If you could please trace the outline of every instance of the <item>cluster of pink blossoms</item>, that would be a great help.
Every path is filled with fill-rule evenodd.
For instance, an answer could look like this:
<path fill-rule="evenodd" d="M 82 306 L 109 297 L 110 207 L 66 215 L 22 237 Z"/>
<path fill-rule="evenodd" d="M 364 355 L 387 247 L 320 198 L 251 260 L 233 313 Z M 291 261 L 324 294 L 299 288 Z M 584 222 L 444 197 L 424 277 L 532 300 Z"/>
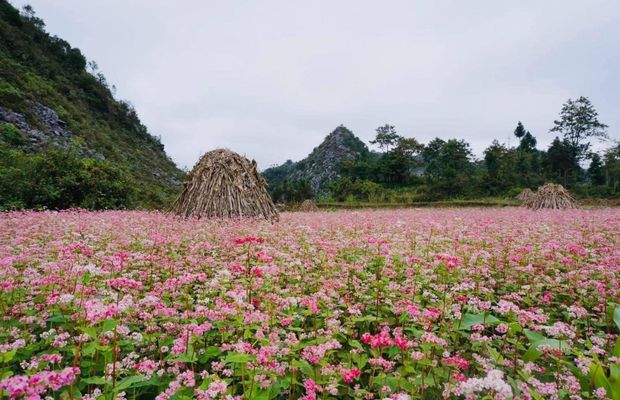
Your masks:
<path fill-rule="evenodd" d="M 343 370 L 342 374 L 342 378 L 345 383 L 350 383 L 357 379 L 360 376 L 361 372 L 359 368 L 351 368 L 353 369 L 349 369 Z"/>
<path fill-rule="evenodd" d="M 325 343 L 309 346 L 303 349 L 302 355 L 305 359 L 314 364 L 318 364 L 325 356 L 328 351 L 341 348 L 341 344 L 336 340 L 332 340 Z"/>
<path fill-rule="evenodd" d="M 36 400 L 41 399 L 41 396 L 49 390 L 56 391 L 63 387 L 71 384 L 79 374 L 80 369 L 76 367 L 68 367 L 60 371 L 41 371 L 31 376 L 17 375 L 6 378 L 0 382 L 0 390 L 4 390 L 8 393 L 10 398 L 16 398 L 23 396 L 29 400 Z"/>

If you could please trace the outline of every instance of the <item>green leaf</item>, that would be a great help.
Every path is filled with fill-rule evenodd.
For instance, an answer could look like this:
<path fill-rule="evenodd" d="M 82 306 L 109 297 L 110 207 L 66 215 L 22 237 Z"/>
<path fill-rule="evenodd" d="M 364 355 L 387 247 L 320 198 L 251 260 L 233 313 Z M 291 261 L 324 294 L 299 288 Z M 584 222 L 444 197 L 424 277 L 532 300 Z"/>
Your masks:
<path fill-rule="evenodd" d="M 612 351 L 612 355 L 616 357 L 620 357 L 620 336 L 616 341 L 616 343 Z"/>
<path fill-rule="evenodd" d="M 102 327 L 102 331 L 105 332 L 114 330 L 118 323 L 119 322 L 113 319 L 108 319 L 104 321 Z"/>
<path fill-rule="evenodd" d="M 216 357 L 222 353 L 219 347 L 215 346 L 211 346 L 207 347 L 202 355 L 207 357 L 208 358 L 212 358 Z"/>
<path fill-rule="evenodd" d="M 502 364 L 503 362 L 503 358 L 502 356 L 497 350 L 490 346 L 487 346 L 487 349 L 490 354 L 495 361 L 499 364 Z"/>
<path fill-rule="evenodd" d="M 0 354 L 0 361 L 1 359 L 3 363 L 7 363 L 11 361 L 12 361 L 16 354 L 17 350 L 15 349 L 13 350 L 12 350 L 2 354 Z"/>
<path fill-rule="evenodd" d="M 232 353 L 228 355 L 224 361 L 225 364 L 231 364 L 229 363 L 237 364 L 241 364 L 246 363 L 252 360 L 252 358 L 250 355 L 246 354 L 234 353 Z"/>
<path fill-rule="evenodd" d="M 539 394 L 536 390 L 532 389 L 530 389 L 530 393 L 535 400 L 544 400 L 543 396 Z"/>
<path fill-rule="evenodd" d="M 364 316 L 353 319 L 354 322 L 373 322 L 377 321 L 377 317 L 373 315 L 366 315 Z"/>
<path fill-rule="evenodd" d="M 112 346 L 108 345 L 104 345 L 96 344 L 95 346 L 96 350 L 98 350 L 105 353 L 113 351 L 112 350 Z"/>
<path fill-rule="evenodd" d="M 82 350 L 82 355 L 86 357 L 89 357 L 95 354 L 96 350 L 96 343 L 94 342 L 90 342 L 84 346 Z"/>
<path fill-rule="evenodd" d="M 291 365 L 294 367 L 299 368 L 304 375 L 312 377 L 314 376 L 314 370 L 307 360 L 302 359 L 300 360 L 293 360 Z"/>
<path fill-rule="evenodd" d="M 612 394 L 611 385 L 606 375 L 605 374 L 603 366 L 598 362 L 593 362 L 590 368 L 590 376 L 594 382 L 595 386 L 598 388 L 602 387 L 606 390 L 607 394 Z"/>
<path fill-rule="evenodd" d="M 399 385 L 399 378 L 397 377 L 390 376 L 385 378 L 385 382 L 390 388 L 394 393 L 397 389 Z"/>
<path fill-rule="evenodd" d="M 537 346 L 531 345 L 529 349 L 527 351 L 523 356 L 523 360 L 527 362 L 529 362 L 534 361 L 540 357 L 543 353 L 537 349 Z"/>
<path fill-rule="evenodd" d="M 263 400 L 269 400 L 270 398 L 270 390 L 259 390 L 258 392 L 252 395 L 252 399 Z"/>
<path fill-rule="evenodd" d="M 617 305 L 614 310 L 613 317 L 613 319 L 619 331 L 620 329 L 620 305 Z"/>
<path fill-rule="evenodd" d="M 90 377 L 82 379 L 81 378 L 81 382 L 87 384 L 102 385 L 106 383 L 105 377 L 101 376 L 93 376 L 95 377 Z"/>
<path fill-rule="evenodd" d="M 190 363 L 194 363 L 194 362 L 198 361 L 198 357 L 196 353 L 192 351 L 188 353 L 184 353 L 179 355 L 167 357 L 166 360 L 171 361 Z"/>
<path fill-rule="evenodd" d="M 460 325 L 460 330 L 469 330 L 474 325 L 478 324 L 491 325 L 495 325 L 501 321 L 492 315 L 488 314 L 470 314 L 468 313 L 464 315 Z"/>
<path fill-rule="evenodd" d="M 65 322 L 66 319 L 65 319 L 64 315 L 60 314 L 57 314 L 53 316 L 48 318 L 46 321 L 47 322 L 56 323 L 60 323 Z"/>
<path fill-rule="evenodd" d="M 6 371 L 1 373 L 0 374 L 0 381 L 11 376 L 13 376 L 14 373 L 11 371 Z"/>
<path fill-rule="evenodd" d="M 544 338 L 543 339 L 534 341 L 531 345 L 527 352 L 523 355 L 523 360 L 527 362 L 534 361 L 540 357 L 544 353 L 538 349 L 540 346 L 544 346 L 559 350 L 565 351 L 570 349 L 567 343 L 556 339 Z"/>
<path fill-rule="evenodd" d="M 546 339 L 545 338 L 542 334 L 538 333 L 538 332 L 527 329 L 523 329 L 525 334 L 528 338 L 530 342 L 534 342 L 542 340 Z"/>
<path fill-rule="evenodd" d="M 349 345 L 354 348 L 361 349 L 363 348 L 360 342 L 352 339 L 348 341 Z"/>
<path fill-rule="evenodd" d="M 363 354 L 357 354 L 357 353 L 352 356 L 352 359 L 355 363 L 359 369 L 363 369 L 366 365 L 369 358 L 367 354 L 361 353 Z"/>
<path fill-rule="evenodd" d="M 620 365 L 616 364 L 611 364 L 610 367 L 610 380 L 612 380 L 616 382 L 616 384 L 620 385 Z"/>
<path fill-rule="evenodd" d="M 96 338 L 97 336 L 97 331 L 96 327 L 84 326 L 82 327 L 80 327 L 79 330 L 87 334 L 92 338 Z"/>
<path fill-rule="evenodd" d="M 616 364 L 612 364 L 610 367 L 610 377 L 609 375 L 610 390 L 608 393 L 612 399 L 616 400 L 620 400 L 620 365 Z"/>
<path fill-rule="evenodd" d="M 144 380 L 144 376 L 140 375 L 134 375 L 125 378 L 119 382 L 116 386 L 114 390 L 117 393 L 129 388 L 133 385 L 137 383 L 145 381 Z"/>
<path fill-rule="evenodd" d="M 510 334 L 511 333 L 515 333 L 522 332 L 523 330 L 522 326 L 517 322 L 512 322 L 508 324 Z"/>

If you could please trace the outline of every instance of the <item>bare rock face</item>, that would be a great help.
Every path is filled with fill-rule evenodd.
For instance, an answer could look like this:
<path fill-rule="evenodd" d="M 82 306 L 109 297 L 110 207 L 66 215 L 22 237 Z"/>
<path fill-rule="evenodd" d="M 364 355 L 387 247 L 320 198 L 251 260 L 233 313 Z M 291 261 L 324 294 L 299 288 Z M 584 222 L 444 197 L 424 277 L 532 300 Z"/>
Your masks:
<path fill-rule="evenodd" d="M 349 160 L 356 160 L 369 154 L 367 146 L 348 129 L 341 125 L 328 135 L 321 144 L 317 147 L 304 159 L 295 163 L 288 161 L 280 166 L 268 169 L 262 172 L 271 184 L 277 184 L 279 180 L 288 179 L 289 181 L 308 180 L 315 195 L 321 194 L 328 191 L 330 183 L 338 178 L 342 163 Z"/>
<path fill-rule="evenodd" d="M 14 112 L 4 107 L 0 107 L 0 124 L 9 123 L 13 125 L 23 133 L 31 143 L 28 147 L 33 148 L 48 144 L 52 144 L 62 147 L 66 146 L 74 136 L 66 127 L 65 122 L 60 119 L 55 111 L 48 107 L 38 102 L 32 102 L 31 110 L 36 119 L 36 127 L 28 122 L 26 115 Z"/>

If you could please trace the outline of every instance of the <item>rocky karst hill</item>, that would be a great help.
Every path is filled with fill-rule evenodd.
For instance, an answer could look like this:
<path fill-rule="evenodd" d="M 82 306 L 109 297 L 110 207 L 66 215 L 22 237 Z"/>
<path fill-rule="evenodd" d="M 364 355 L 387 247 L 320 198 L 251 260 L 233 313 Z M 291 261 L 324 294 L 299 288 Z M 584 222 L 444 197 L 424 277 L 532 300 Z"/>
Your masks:
<path fill-rule="evenodd" d="M 304 181 L 309 183 L 312 191 L 315 195 L 327 192 L 329 188 L 329 184 L 339 177 L 341 166 L 344 161 L 356 160 L 368 156 L 369 150 L 367 146 L 348 129 L 341 125 L 328 135 L 320 145 L 315 148 L 306 158 L 297 162 L 288 161 L 279 166 L 270 168 L 263 172 L 271 187 L 275 187 L 285 181 L 294 182 Z"/>

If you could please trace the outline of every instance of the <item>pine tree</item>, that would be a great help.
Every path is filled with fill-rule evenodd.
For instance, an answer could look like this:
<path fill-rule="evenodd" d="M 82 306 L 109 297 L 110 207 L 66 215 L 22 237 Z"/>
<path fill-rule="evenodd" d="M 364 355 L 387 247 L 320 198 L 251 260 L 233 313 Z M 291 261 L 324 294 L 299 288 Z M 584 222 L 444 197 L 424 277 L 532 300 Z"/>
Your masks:
<path fill-rule="evenodd" d="M 521 121 L 519 121 L 515 130 L 514 133 L 515 136 L 520 139 L 525 136 L 526 132 L 524 126 Z"/>

